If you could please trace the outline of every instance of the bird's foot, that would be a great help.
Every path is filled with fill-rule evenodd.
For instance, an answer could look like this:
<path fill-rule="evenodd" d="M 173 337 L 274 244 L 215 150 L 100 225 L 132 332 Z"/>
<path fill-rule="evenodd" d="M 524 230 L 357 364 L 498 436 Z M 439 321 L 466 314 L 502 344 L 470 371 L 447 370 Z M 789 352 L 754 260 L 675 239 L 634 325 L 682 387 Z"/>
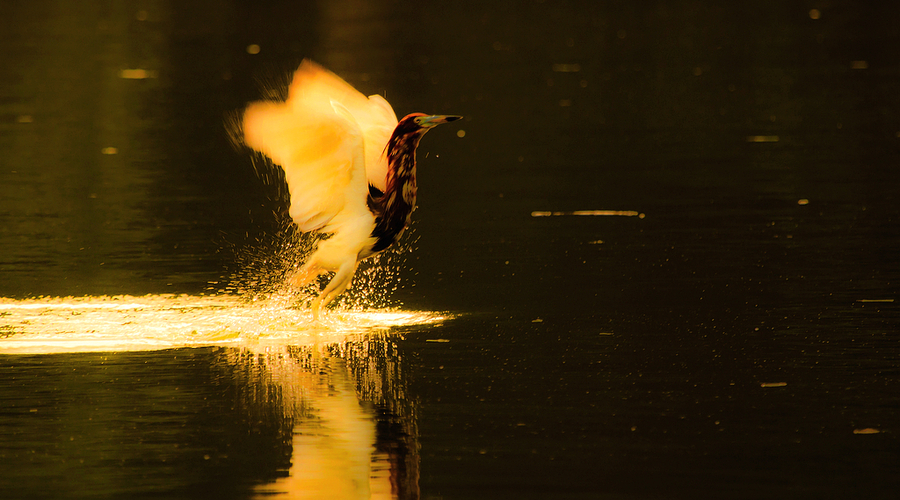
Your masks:
<path fill-rule="evenodd" d="M 319 322 L 320 316 L 321 306 L 322 304 L 321 295 L 312 301 L 311 308 L 314 322 Z"/>

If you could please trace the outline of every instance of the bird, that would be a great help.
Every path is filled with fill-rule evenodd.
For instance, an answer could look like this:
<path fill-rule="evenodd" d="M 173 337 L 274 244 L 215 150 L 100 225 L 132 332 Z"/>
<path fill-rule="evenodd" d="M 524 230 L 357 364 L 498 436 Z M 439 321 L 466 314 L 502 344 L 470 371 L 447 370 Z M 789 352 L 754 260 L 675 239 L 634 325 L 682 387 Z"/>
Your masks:
<path fill-rule="evenodd" d="M 335 74 L 306 58 L 294 72 L 285 101 L 264 100 L 251 103 L 244 111 L 241 124 L 245 144 L 283 169 L 290 199 L 289 215 L 300 231 L 330 235 L 319 240 L 310 256 L 287 281 L 293 288 L 302 289 L 326 272 L 333 272 L 334 276 L 311 303 L 312 316 L 318 320 L 320 311 L 348 288 L 360 262 L 385 250 L 398 241 L 408 226 L 416 206 L 416 150 L 423 135 L 437 125 L 458 120 L 461 116 L 411 113 L 398 120 L 392 107 L 382 95 L 366 96 Z"/>

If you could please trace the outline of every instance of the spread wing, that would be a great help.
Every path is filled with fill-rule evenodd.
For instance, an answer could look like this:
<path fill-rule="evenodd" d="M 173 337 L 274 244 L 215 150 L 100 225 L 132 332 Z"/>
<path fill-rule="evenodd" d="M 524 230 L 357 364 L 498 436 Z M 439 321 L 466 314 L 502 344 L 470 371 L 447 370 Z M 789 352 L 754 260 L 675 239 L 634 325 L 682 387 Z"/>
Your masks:
<path fill-rule="evenodd" d="M 333 232 L 340 221 L 370 216 L 365 203 L 367 191 L 363 139 L 359 126 L 346 108 L 339 103 L 302 96 L 291 95 L 286 102 L 259 102 L 251 104 L 245 112 L 243 120 L 244 139 L 247 145 L 264 154 L 283 168 L 290 193 L 290 214 L 301 230 Z"/>
<path fill-rule="evenodd" d="M 339 77 L 310 60 L 304 60 L 294 75 L 289 91 L 288 102 L 302 103 L 309 102 L 337 102 L 347 109 L 358 125 L 363 138 L 366 176 L 368 183 L 382 191 L 386 189 L 387 162 L 384 156 L 384 150 L 391 135 L 398 122 L 396 115 L 389 103 L 380 95 L 365 96 Z"/>

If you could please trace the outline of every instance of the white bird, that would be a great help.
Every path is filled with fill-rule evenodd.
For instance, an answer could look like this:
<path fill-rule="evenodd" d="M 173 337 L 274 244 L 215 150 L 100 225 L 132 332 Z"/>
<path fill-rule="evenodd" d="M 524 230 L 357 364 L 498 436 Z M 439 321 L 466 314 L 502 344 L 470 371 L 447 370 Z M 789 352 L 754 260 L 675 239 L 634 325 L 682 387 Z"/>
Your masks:
<path fill-rule="evenodd" d="M 290 196 L 290 215 L 301 231 L 331 233 L 330 237 L 319 241 L 316 249 L 290 281 L 296 288 L 304 287 L 322 273 L 335 272 L 334 277 L 311 304 L 314 317 L 348 287 L 360 261 L 382 251 L 398 240 L 409 222 L 416 205 L 416 172 L 415 151 L 421 137 L 434 126 L 461 118 L 454 115 L 411 114 L 398 121 L 390 104 L 380 95 L 365 96 L 339 77 L 311 61 L 305 59 L 295 72 L 286 101 L 264 101 L 252 103 L 245 111 L 242 124 L 244 141 L 249 147 L 265 155 L 284 170 Z"/>

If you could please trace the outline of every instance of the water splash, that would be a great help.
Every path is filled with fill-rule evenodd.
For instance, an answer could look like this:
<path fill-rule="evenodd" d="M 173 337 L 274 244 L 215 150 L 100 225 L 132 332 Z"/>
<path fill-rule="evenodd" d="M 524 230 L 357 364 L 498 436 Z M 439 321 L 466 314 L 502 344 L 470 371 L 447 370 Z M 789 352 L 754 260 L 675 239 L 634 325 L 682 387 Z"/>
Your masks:
<path fill-rule="evenodd" d="M 287 284 L 288 278 L 299 269 L 315 249 L 318 242 L 324 238 L 322 234 L 300 232 L 286 214 L 275 213 L 280 230 L 272 234 L 267 234 L 234 251 L 232 269 L 226 271 L 220 281 L 210 282 L 207 291 L 211 294 L 219 295 L 223 294 L 236 295 L 256 300 L 290 296 L 296 303 L 308 306 L 330 280 L 334 273 L 326 273 L 302 290 L 295 290 Z M 374 256 L 361 260 L 350 287 L 334 301 L 338 308 L 359 310 L 375 308 L 380 309 L 395 307 L 401 304 L 391 301 L 391 296 L 401 285 L 400 271 L 406 263 L 407 255 L 415 247 L 414 222 L 403 241 Z"/>

